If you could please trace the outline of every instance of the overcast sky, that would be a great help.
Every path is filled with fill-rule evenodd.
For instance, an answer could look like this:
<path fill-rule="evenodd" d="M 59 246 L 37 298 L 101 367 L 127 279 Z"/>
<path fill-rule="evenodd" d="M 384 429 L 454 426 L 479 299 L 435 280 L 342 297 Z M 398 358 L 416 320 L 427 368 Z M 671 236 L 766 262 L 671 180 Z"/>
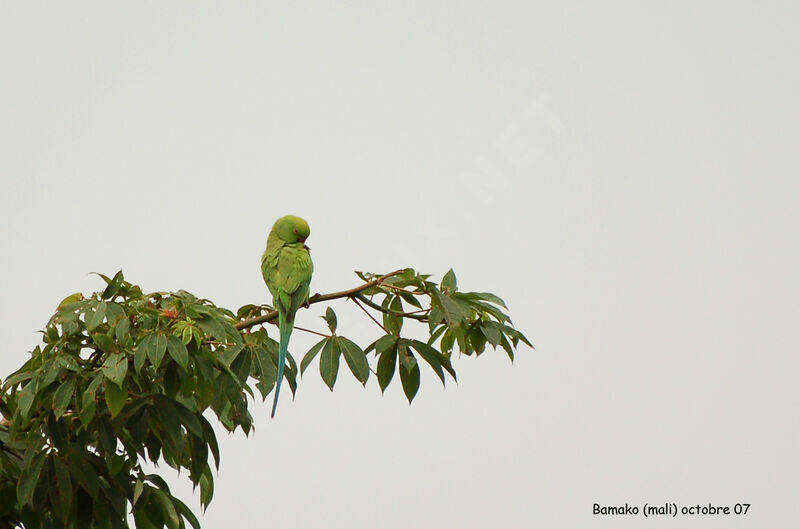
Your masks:
<path fill-rule="evenodd" d="M 255 436 L 219 434 L 223 456 L 214 501 L 202 519 L 203 527 L 360 528 L 549 528 L 658 526 L 654 520 L 592 516 L 592 503 L 753 504 L 747 517 L 670 520 L 675 527 L 789 527 L 800 523 L 795 493 L 800 485 L 798 359 L 798 165 L 800 130 L 798 9 L 792 2 L 388 3 L 138 2 L 134 11 L 106 2 L 3 3 L 0 21 L 0 262 L 4 343 L 0 376 L 21 366 L 60 299 L 103 287 L 92 273 L 120 270 L 146 290 L 187 290 L 227 307 L 270 302 L 258 268 L 267 233 L 274 219 L 289 212 L 309 219 L 315 272 L 311 292 L 327 292 L 357 285 L 353 270 L 387 271 L 408 265 L 440 277 L 452 266 L 463 290 L 491 291 L 505 298 L 515 323 L 538 347 L 520 349 L 513 367 L 503 353 L 455 360 L 460 384 L 443 387 L 428 369 L 412 407 L 395 383 L 382 398 L 374 378 L 364 389 L 344 369 L 332 394 L 312 368 L 293 403 L 287 391 L 272 422 L 263 403 L 254 402 Z M 376 336 L 372 324 L 339 301 L 340 331 L 364 345 Z M 298 316 L 298 325 L 323 329 L 320 305 Z M 176 479 L 176 492 L 198 509 L 187 479 Z M 301 352 L 316 340 L 296 332 L 290 349 Z"/>

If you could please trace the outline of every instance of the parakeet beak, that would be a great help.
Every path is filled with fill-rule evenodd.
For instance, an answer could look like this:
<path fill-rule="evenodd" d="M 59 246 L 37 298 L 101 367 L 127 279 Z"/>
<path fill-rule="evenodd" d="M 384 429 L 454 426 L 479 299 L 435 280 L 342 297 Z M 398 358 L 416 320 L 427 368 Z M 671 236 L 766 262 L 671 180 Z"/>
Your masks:
<path fill-rule="evenodd" d="M 304 237 L 300 237 L 299 240 L 299 242 L 304 243 L 306 240 L 306 238 Z"/>

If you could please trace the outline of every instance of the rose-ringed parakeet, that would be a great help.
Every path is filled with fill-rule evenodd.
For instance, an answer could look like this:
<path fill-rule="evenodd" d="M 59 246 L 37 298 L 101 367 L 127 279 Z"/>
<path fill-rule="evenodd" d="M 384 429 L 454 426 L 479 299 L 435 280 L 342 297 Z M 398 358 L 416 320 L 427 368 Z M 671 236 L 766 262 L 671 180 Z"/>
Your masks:
<path fill-rule="evenodd" d="M 279 331 L 280 335 L 277 379 L 271 416 L 274 417 L 282 381 L 289 340 L 293 328 L 296 311 L 308 302 L 310 281 L 312 276 L 313 267 L 308 248 L 304 243 L 310 232 L 309 224 L 300 217 L 289 215 L 277 219 L 268 236 L 266 249 L 262 256 L 261 268 L 264 279 L 273 298 L 273 304 L 278 313 Z"/>

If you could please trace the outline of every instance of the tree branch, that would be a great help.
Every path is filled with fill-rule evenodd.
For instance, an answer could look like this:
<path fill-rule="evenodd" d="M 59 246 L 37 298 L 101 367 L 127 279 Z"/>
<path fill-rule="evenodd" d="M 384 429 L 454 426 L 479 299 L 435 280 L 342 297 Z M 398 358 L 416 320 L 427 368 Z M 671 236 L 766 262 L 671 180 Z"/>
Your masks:
<path fill-rule="evenodd" d="M 379 311 L 399 317 L 406 317 L 418 320 L 424 322 L 428 321 L 428 317 L 426 313 L 430 311 L 430 309 L 423 309 L 423 314 L 419 314 L 420 311 L 407 312 L 403 313 L 398 313 L 382 307 L 362 295 L 355 295 L 353 300 L 358 300 Z"/>
<path fill-rule="evenodd" d="M 401 269 L 389 273 L 358 286 L 350 289 L 326 294 L 316 294 L 310 297 L 306 306 L 316 303 L 341 298 L 352 297 L 367 289 L 380 284 L 388 278 L 401 274 L 405 271 Z M 264 315 L 238 322 L 233 326 L 238 330 L 246 329 L 256 325 L 272 321 L 278 317 L 278 310 L 273 310 Z"/>

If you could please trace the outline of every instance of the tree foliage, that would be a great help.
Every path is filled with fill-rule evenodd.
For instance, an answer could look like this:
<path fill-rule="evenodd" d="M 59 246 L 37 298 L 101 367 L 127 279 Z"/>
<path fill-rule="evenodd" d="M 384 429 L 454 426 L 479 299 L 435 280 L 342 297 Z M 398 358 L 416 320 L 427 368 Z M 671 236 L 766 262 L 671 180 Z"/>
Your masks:
<path fill-rule="evenodd" d="M 229 432 L 241 428 L 247 435 L 254 426 L 247 402 L 258 393 L 264 400 L 276 385 L 278 346 L 264 325 L 278 316 L 270 307 L 246 305 L 234 312 L 185 291 L 145 293 L 119 273 L 110 278 L 101 274 L 106 288 L 87 297 L 76 293 L 62 301 L 43 331 L 43 344 L 33 349 L 29 361 L 3 381 L 0 405 L 0 527 L 51 528 L 126 528 L 131 514 L 137 529 L 200 527 L 195 514 L 171 493 L 165 480 L 142 467 L 148 461 L 186 470 L 193 485 L 199 488 L 203 509 L 211 502 L 214 489 L 213 465 L 218 468 L 221 456 L 209 417 L 215 417 Z M 452 269 L 439 284 L 409 268 L 382 275 L 357 273 L 364 283 L 349 290 L 310 297 L 309 304 L 351 298 L 380 328 L 382 336 L 363 348 L 339 332 L 337 314 L 328 306 L 324 318 L 329 332 L 304 355 L 299 366 L 290 354 L 284 376 L 293 394 L 297 389 L 298 369 L 302 374 L 317 360 L 323 382 L 333 390 L 342 361 L 357 380 L 365 385 L 374 373 L 383 392 L 397 375 L 410 404 L 420 385 L 420 363 L 426 364 L 444 384 L 447 376 L 457 378 L 450 358 L 456 350 L 471 356 L 499 346 L 513 361 L 515 347 L 529 341 L 513 327 L 502 300 L 491 293 L 460 292 Z M 403 336 L 404 325 L 420 323 L 430 338 L 424 341 Z"/>

